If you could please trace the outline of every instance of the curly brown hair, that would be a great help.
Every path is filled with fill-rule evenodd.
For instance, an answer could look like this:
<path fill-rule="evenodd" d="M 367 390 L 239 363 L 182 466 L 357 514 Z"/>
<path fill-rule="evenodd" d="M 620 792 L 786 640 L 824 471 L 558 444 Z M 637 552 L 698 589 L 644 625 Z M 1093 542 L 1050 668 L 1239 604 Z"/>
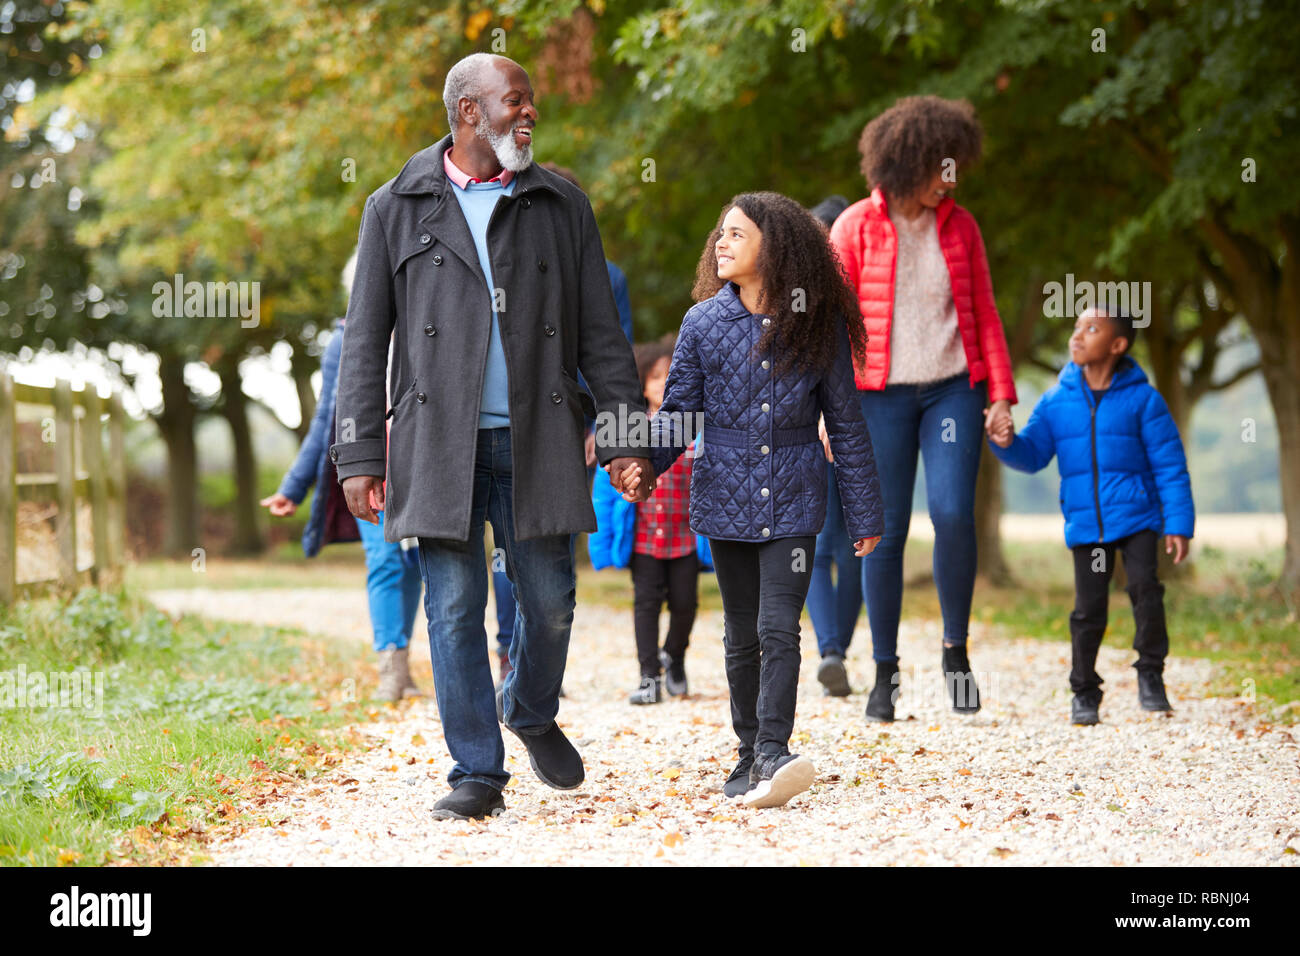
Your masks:
<path fill-rule="evenodd" d="M 716 295 L 726 281 L 717 276 L 716 244 L 726 214 L 735 206 L 757 225 L 761 238 L 756 265 L 762 284 L 758 308 L 773 320 L 756 344 L 756 353 L 771 350 L 776 357 L 776 371 L 829 369 L 838 350 L 838 328 L 846 327 L 854 364 L 864 365 L 867 336 L 860 318 L 857 296 L 847 280 L 838 257 L 819 223 L 804 207 L 782 194 L 767 191 L 739 194 L 724 206 L 700 256 L 692 297 L 697 303 Z"/>
<path fill-rule="evenodd" d="M 870 121 L 863 130 L 858 147 L 862 157 L 860 168 L 869 188 L 879 186 L 888 197 L 901 198 L 916 195 L 943 167 L 944 160 L 953 159 L 958 167 L 965 167 L 978 161 L 982 153 L 982 129 L 972 104 L 965 100 L 951 100 L 933 96 L 914 96 L 899 99 L 893 106 Z"/>
<path fill-rule="evenodd" d="M 642 389 L 644 391 L 649 374 L 660 361 L 666 358 L 671 362 L 674 352 L 676 334 L 671 332 L 657 340 L 649 342 L 635 344 L 633 348 L 635 361 Z"/>

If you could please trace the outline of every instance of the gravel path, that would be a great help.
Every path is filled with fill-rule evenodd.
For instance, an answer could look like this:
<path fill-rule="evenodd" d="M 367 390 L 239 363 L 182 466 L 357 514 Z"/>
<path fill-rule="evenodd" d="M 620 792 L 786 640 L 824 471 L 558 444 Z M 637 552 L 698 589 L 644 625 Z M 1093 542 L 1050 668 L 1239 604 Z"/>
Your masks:
<path fill-rule="evenodd" d="M 1241 701 L 1203 696 L 1213 676 L 1210 661 L 1171 658 L 1166 673 L 1174 715 L 1147 715 L 1138 708 L 1131 651 L 1103 647 L 1098 669 L 1107 679 L 1102 726 L 1080 729 L 1067 723 L 1069 645 L 973 633 L 971 657 L 980 677 L 985 709 L 972 719 L 949 712 L 938 670 L 938 627 L 930 622 L 907 622 L 899 639 L 904 681 L 898 722 L 884 727 L 863 721 L 864 692 L 845 699 L 823 698 L 815 679 L 815 644 L 805 621 L 804 664 L 793 749 L 813 757 L 819 772 L 814 788 L 781 809 L 753 811 L 721 796 L 721 785 L 735 758 L 721 652 L 722 615 L 701 612 L 687 660 L 693 695 L 652 707 L 632 708 L 623 701 L 636 679 L 629 609 L 579 606 L 559 721 L 584 754 L 588 781 L 579 792 L 553 792 L 535 779 L 519 741 L 506 734 L 507 767 L 516 775 L 506 790 L 507 813 L 485 823 L 438 823 L 428 816 L 451 767 L 432 700 L 401 704 L 389 718 L 360 726 L 373 748 L 263 809 L 278 825 L 252 829 L 210 849 L 220 865 L 640 864 L 1295 865 L 1300 851 L 1300 749 L 1293 729 L 1267 725 Z M 154 592 L 161 607 L 367 636 L 364 592 Z M 872 675 L 865 624 L 856 636 L 848 668 L 856 690 Z"/>

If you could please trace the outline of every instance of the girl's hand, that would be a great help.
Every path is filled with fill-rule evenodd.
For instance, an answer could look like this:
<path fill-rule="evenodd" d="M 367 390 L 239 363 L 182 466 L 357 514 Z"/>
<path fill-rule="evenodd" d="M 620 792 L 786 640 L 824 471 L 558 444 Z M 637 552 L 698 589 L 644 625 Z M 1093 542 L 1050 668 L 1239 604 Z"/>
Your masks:
<path fill-rule="evenodd" d="M 865 556 L 869 554 L 874 550 L 881 540 L 881 536 L 870 537 L 857 540 L 854 545 L 854 549 L 855 556 Z"/>
<path fill-rule="evenodd" d="M 1187 537 L 1183 535 L 1166 535 L 1165 539 L 1166 549 L 1166 554 L 1174 554 L 1174 564 L 1180 564 L 1186 557 L 1189 550 L 1189 542 Z"/>
<path fill-rule="evenodd" d="M 278 492 L 259 501 L 260 506 L 267 507 L 272 515 L 277 517 L 290 516 L 296 512 L 297 506 L 294 502 Z"/>
<path fill-rule="evenodd" d="M 624 490 L 622 496 L 625 500 L 633 503 L 646 500 L 654 490 L 654 483 L 650 482 L 644 493 L 639 493 L 638 489 L 641 483 L 642 469 L 640 465 L 634 465 L 625 469 L 621 475 L 621 483 Z"/>
<path fill-rule="evenodd" d="M 818 425 L 819 433 L 819 438 L 823 446 L 825 459 L 829 462 L 833 462 L 834 459 L 825 425 L 824 416 L 820 416 Z"/>

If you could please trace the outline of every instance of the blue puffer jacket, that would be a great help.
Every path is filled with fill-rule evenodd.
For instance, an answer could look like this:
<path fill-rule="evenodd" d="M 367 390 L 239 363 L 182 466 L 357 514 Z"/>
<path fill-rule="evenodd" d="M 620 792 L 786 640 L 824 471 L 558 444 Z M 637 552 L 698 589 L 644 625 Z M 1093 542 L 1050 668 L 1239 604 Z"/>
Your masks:
<path fill-rule="evenodd" d="M 883 534 L 883 508 L 869 434 L 860 410 L 846 329 L 841 329 L 837 359 L 824 374 L 797 371 L 776 378 L 772 355 L 753 356 L 767 318 L 751 314 L 740 301 L 737 287 L 729 281 L 711 298 L 695 305 L 685 314 L 674 352 L 662 406 L 651 422 L 651 463 L 656 474 L 663 474 L 683 451 L 686 416 L 703 413 L 703 448 L 693 463 L 690 496 L 691 529 L 710 538 L 755 542 L 820 533 L 825 520 L 827 489 L 824 452 L 818 436 L 818 415 L 823 414 L 835 461 L 846 527 L 853 540 Z"/>
<path fill-rule="evenodd" d="M 598 570 L 608 567 L 625 568 L 629 566 L 635 539 L 636 505 L 627 501 L 613 488 L 606 470 L 597 467 L 593 480 L 593 506 L 597 519 L 598 530 L 587 536 L 588 553 L 593 569 Z M 702 571 L 713 571 L 711 553 L 707 537 L 696 534 L 696 552 Z"/>
<path fill-rule="evenodd" d="M 1135 361 L 1125 355 L 1115 369 L 1111 384 L 1097 404 L 1079 366 L 1071 361 L 1060 373 L 1058 384 L 1044 394 L 1035 407 L 1027 424 L 1006 450 L 990 443 L 991 450 L 1002 462 L 1021 471 L 1035 472 L 1046 466 L 1056 454 L 1061 477 L 1060 501 L 1065 520 L 1066 546 L 1113 541 L 1142 530 L 1192 537 L 1194 525 L 1194 506 L 1184 452 L 1177 428 L 1164 400 Z"/>
<path fill-rule="evenodd" d="M 313 483 L 317 489 L 302 537 L 303 554 L 313 558 L 324 544 L 360 540 L 360 534 L 355 519 L 347 509 L 333 464 L 327 453 L 334 436 L 334 416 L 338 372 L 344 334 L 344 323 L 339 319 L 322 355 L 322 384 L 320 397 L 308 433 L 293 464 L 280 485 L 279 492 L 300 505 Z"/>

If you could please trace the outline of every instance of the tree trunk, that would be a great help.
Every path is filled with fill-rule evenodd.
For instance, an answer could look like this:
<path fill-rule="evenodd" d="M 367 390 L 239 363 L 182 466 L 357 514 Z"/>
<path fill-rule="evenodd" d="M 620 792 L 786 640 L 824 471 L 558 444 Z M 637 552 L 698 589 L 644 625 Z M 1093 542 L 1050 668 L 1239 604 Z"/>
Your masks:
<path fill-rule="evenodd" d="M 300 442 L 305 441 L 309 432 L 311 422 L 316 410 L 316 399 L 311 383 L 312 374 L 319 366 L 319 362 L 309 356 L 304 345 L 299 344 L 294 347 L 291 359 L 291 372 L 301 409 L 301 422 L 295 429 Z"/>
<path fill-rule="evenodd" d="M 217 370 L 222 382 L 222 395 L 221 410 L 231 429 L 234 451 L 233 465 L 236 493 L 234 505 L 235 526 L 232 553 L 246 555 L 259 554 L 265 550 L 265 543 L 261 535 L 258 522 L 257 467 L 248 415 L 248 403 L 243 393 L 237 360 L 220 365 Z"/>
<path fill-rule="evenodd" d="M 1279 586 L 1289 595 L 1300 596 L 1300 330 L 1284 321 L 1278 323 L 1277 334 L 1259 338 L 1263 374 L 1278 429 L 1279 462 L 1281 501 L 1287 527 L 1284 560 Z M 1294 323 L 1300 320 L 1293 314 L 1289 320 Z M 1243 423 L 1243 440 L 1247 437 Z"/>
<path fill-rule="evenodd" d="M 165 406 L 155 419 L 168 454 L 169 517 L 164 546 L 165 552 L 174 557 L 189 557 L 194 548 L 199 547 L 198 466 L 194 429 L 197 415 L 189 389 L 183 380 L 184 362 L 180 356 L 160 355 L 159 372 Z"/>

